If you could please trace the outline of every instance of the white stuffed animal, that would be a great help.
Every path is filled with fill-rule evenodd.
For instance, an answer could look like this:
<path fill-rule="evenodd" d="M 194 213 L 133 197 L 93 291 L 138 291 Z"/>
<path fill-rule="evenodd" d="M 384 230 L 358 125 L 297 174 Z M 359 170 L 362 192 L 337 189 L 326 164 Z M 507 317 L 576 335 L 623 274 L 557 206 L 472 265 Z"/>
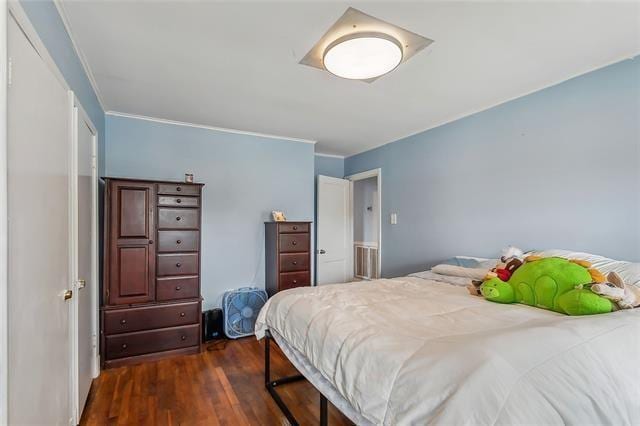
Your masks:
<path fill-rule="evenodd" d="M 510 260 L 515 258 L 516 259 L 523 260 L 524 256 L 524 252 L 520 249 L 516 247 L 512 246 L 508 246 L 502 250 L 500 259 L 503 263 L 507 263 Z"/>
<path fill-rule="evenodd" d="M 630 309 L 640 306 L 640 288 L 625 285 L 620 276 L 614 272 L 610 272 L 607 276 L 607 282 L 603 283 L 593 284 L 590 289 L 595 293 L 600 295 L 610 300 L 616 304 L 619 309 Z"/>

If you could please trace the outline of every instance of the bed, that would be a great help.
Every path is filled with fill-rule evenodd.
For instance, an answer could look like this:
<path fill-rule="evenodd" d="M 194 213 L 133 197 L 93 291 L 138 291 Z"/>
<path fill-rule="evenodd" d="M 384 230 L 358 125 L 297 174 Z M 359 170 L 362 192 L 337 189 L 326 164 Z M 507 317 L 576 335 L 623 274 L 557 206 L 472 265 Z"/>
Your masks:
<path fill-rule="evenodd" d="M 330 401 L 356 424 L 390 425 L 437 424 L 637 424 L 640 416 L 640 309 L 594 316 L 572 317 L 522 305 L 500 305 L 469 295 L 465 288 L 415 276 L 293 289 L 279 293 L 270 299 L 260 313 L 256 323 L 256 337 L 273 337 L 298 370 Z"/>

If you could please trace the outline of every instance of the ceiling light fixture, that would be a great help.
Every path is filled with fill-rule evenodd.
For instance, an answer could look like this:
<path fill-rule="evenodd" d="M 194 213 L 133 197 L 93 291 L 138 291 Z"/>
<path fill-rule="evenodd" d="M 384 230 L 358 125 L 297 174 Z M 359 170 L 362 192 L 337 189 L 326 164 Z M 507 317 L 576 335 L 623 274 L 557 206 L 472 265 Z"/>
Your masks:
<path fill-rule="evenodd" d="M 358 80 L 369 83 L 390 72 L 430 45 L 434 41 L 420 35 L 366 14 L 356 9 L 350 7 L 329 29 L 302 59 L 301 64 L 327 71 L 332 74 L 347 79 Z"/>
<path fill-rule="evenodd" d="M 393 70 L 401 63 L 403 56 L 402 47 L 396 39 L 383 33 L 366 32 L 347 35 L 336 40 L 327 47 L 323 56 L 323 62 L 326 70 L 335 75 L 346 79 L 365 80 L 381 76 Z"/>

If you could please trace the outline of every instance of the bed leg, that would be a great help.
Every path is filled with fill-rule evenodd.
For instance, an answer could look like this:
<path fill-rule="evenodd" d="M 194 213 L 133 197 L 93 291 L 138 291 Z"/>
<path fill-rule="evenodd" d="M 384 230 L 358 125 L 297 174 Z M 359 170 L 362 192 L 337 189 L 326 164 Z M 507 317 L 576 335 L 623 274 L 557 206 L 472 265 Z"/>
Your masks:
<path fill-rule="evenodd" d="M 328 424 L 328 408 L 327 401 L 326 397 L 322 394 L 320 394 L 320 426 L 327 426 Z"/>
<path fill-rule="evenodd" d="M 300 375 L 290 376 L 272 380 L 270 372 L 270 348 L 272 337 L 268 330 L 265 336 L 265 387 L 288 421 L 291 426 L 298 426 L 299 424 L 283 400 L 278 394 L 275 388 L 278 386 L 296 381 L 305 380 L 304 376 Z"/>
<path fill-rule="evenodd" d="M 265 387 L 269 390 L 271 380 L 270 375 L 270 350 L 271 336 L 268 330 L 265 335 Z"/>

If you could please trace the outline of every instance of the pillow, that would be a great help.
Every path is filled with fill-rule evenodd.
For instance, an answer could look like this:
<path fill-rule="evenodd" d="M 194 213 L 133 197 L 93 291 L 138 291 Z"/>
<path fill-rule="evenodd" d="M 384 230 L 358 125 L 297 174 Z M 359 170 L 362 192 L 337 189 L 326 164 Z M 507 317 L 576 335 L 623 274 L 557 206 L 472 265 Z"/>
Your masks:
<path fill-rule="evenodd" d="M 497 264 L 497 259 L 492 259 L 482 258 L 463 256 L 455 256 L 443 262 L 443 264 L 450 265 L 458 266 L 468 268 L 492 268 Z"/>
<path fill-rule="evenodd" d="M 578 259 L 585 260 L 591 263 L 593 267 L 597 269 L 606 276 L 610 272 L 616 272 L 622 279 L 625 284 L 640 287 L 640 263 L 636 263 L 624 261 L 619 261 L 594 254 L 557 249 L 551 249 L 549 250 L 539 251 L 532 253 L 543 257 L 560 257 L 568 259 Z"/>
<path fill-rule="evenodd" d="M 420 278 L 425 280 L 429 280 L 446 283 L 457 286 L 461 286 L 465 287 L 471 283 L 471 279 L 462 277 L 450 276 L 438 274 L 430 271 L 424 271 L 415 273 L 408 275 L 411 277 L 415 277 Z"/>
<path fill-rule="evenodd" d="M 445 264 L 441 264 L 433 267 L 431 271 L 438 274 L 459 277 L 469 278 L 471 279 L 482 280 L 486 275 L 489 271 L 489 268 L 467 268 L 459 266 Z"/>

